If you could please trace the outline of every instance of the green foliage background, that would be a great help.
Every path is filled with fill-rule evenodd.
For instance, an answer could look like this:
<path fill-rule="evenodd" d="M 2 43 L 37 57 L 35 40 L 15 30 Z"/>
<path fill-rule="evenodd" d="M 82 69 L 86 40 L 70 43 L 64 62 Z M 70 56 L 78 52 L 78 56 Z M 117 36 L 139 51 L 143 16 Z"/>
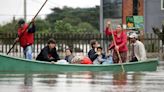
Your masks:
<path fill-rule="evenodd" d="M 55 8 L 51 9 L 52 11 L 52 13 L 48 14 L 45 19 L 38 18 L 35 20 L 35 24 L 36 26 L 37 32 L 45 33 L 52 32 L 99 32 L 99 6 L 94 7 L 90 8 L 74 8 L 66 7 L 66 6 L 61 9 L 62 8 Z M 11 21 L 11 22 L 4 25 L 0 25 L 0 32 L 17 32 L 17 21 L 19 20 L 14 20 L 16 21 Z"/>

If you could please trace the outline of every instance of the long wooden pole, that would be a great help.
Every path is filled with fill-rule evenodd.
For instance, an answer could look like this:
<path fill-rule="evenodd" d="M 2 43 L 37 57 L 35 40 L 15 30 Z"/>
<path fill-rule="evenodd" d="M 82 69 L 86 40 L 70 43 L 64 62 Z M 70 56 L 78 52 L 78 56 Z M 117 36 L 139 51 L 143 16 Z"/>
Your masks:
<path fill-rule="evenodd" d="M 122 61 L 120 54 L 117 48 L 116 51 L 116 52 L 119 58 L 119 62 L 121 63 L 122 72 L 124 73 L 125 71 Z M 117 46 L 114 36 L 114 34 L 112 28 L 110 27 L 112 35 L 114 45 Z"/>
<path fill-rule="evenodd" d="M 24 0 L 24 19 L 26 22 L 27 16 L 27 10 L 26 12 L 27 8 L 26 5 L 28 4 L 26 2 L 28 1 Z"/>
<path fill-rule="evenodd" d="M 28 26 L 23 32 L 22 34 L 26 31 L 33 22 L 39 13 L 47 2 L 49 0 L 46 0 L 41 7 L 37 13 L 32 19 Z M 7 53 L 7 56 L 9 54 L 14 47 L 16 45 L 17 41 L 15 41 L 12 46 Z M 24 35 L 20 35 L 19 38 L 20 38 Z"/>

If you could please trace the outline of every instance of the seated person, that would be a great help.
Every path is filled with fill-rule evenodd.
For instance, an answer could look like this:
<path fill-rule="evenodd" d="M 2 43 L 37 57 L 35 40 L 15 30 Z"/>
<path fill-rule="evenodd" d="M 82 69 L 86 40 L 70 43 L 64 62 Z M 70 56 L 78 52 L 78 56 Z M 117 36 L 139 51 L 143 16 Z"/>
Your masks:
<path fill-rule="evenodd" d="M 66 53 L 65 60 L 69 63 L 71 63 L 71 61 L 74 57 L 72 53 L 72 50 L 68 48 L 67 50 L 66 48 L 65 55 Z"/>
<path fill-rule="evenodd" d="M 88 56 L 92 62 L 96 59 L 97 56 L 96 51 L 99 44 L 98 43 L 96 40 L 91 40 L 90 44 L 92 48 L 88 53 Z"/>
<path fill-rule="evenodd" d="M 60 59 L 58 53 L 57 55 L 56 47 L 56 43 L 54 39 L 49 39 L 48 41 L 48 45 L 42 49 L 38 56 L 37 56 L 36 60 L 45 61 L 51 62 L 52 61 L 56 62 L 58 62 L 56 61 Z"/>
<path fill-rule="evenodd" d="M 103 64 L 101 63 L 105 62 L 106 59 L 105 54 L 102 53 L 102 47 L 97 47 L 96 58 L 93 62 L 93 64 Z"/>
<path fill-rule="evenodd" d="M 106 60 L 102 63 L 103 65 L 108 64 L 112 64 L 113 63 L 112 50 L 109 50 L 108 48 L 106 56 Z"/>
<path fill-rule="evenodd" d="M 90 60 L 91 59 L 86 56 L 76 56 L 72 59 L 71 64 L 92 64 L 92 61 Z"/>

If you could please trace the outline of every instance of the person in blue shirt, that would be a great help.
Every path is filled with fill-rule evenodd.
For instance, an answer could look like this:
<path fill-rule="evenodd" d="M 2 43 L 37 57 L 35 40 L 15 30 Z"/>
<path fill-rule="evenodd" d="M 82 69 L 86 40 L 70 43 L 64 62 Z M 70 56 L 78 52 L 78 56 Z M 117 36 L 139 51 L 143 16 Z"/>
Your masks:
<path fill-rule="evenodd" d="M 112 64 L 113 63 L 112 50 L 109 50 L 108 48 L 106 56 L 106 60 L 104 60 L 103 64 L 102 62 L 103 65 L 108 64 Z"/>
<path fill-rule="evenodd" d="M 93 64 L 102 64 L 106 59 L 106 57 L 104 53 L 102 53 L 102 47 L 97 47 L 96 56 L 95 61 L 94 59 Z"/>

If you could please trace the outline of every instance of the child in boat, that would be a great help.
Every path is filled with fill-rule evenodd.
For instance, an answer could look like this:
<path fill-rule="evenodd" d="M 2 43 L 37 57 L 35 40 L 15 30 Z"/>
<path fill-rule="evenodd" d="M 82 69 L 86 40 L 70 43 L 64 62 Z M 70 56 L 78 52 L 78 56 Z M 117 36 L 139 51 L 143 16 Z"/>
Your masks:
<path fill-rule="evenodd" d="M 106 56 L 106 60 L 102 63 L 103 65 L 108 64 L 112 64 L 113 63 L 112 50 L 109 50 L 108 48 Z"/>
<path fill-rule="evenodd" d="M 102 53 L 102 47 L 97 47 L 96 56 L 95 55 L 96 58 L 93 62 L 93 64 L 101 64 L 106 61 L 106 58 L 104 53 Z"/>
<path fill-rule="evenodd" d="M 73 53 L 72 55 L 72 50 L 69 48 L 67 48 L 65 52 L 66 56 L 65 55 L 65 60 L 69 63 L 71 63 L 71 61 L 74 57 Z"/>
<path fill-rule="evenodd" d="M 56 41 L 53 39 L 49 39 L 48 42 L 47 46 L 43 48 L 37 57 L 36 60 L 45 61 L 52 62 L 50 61 L 58 62 L 56 61 L 60 59 L 58 53 L 57 55 L 56 46 Z"/>

